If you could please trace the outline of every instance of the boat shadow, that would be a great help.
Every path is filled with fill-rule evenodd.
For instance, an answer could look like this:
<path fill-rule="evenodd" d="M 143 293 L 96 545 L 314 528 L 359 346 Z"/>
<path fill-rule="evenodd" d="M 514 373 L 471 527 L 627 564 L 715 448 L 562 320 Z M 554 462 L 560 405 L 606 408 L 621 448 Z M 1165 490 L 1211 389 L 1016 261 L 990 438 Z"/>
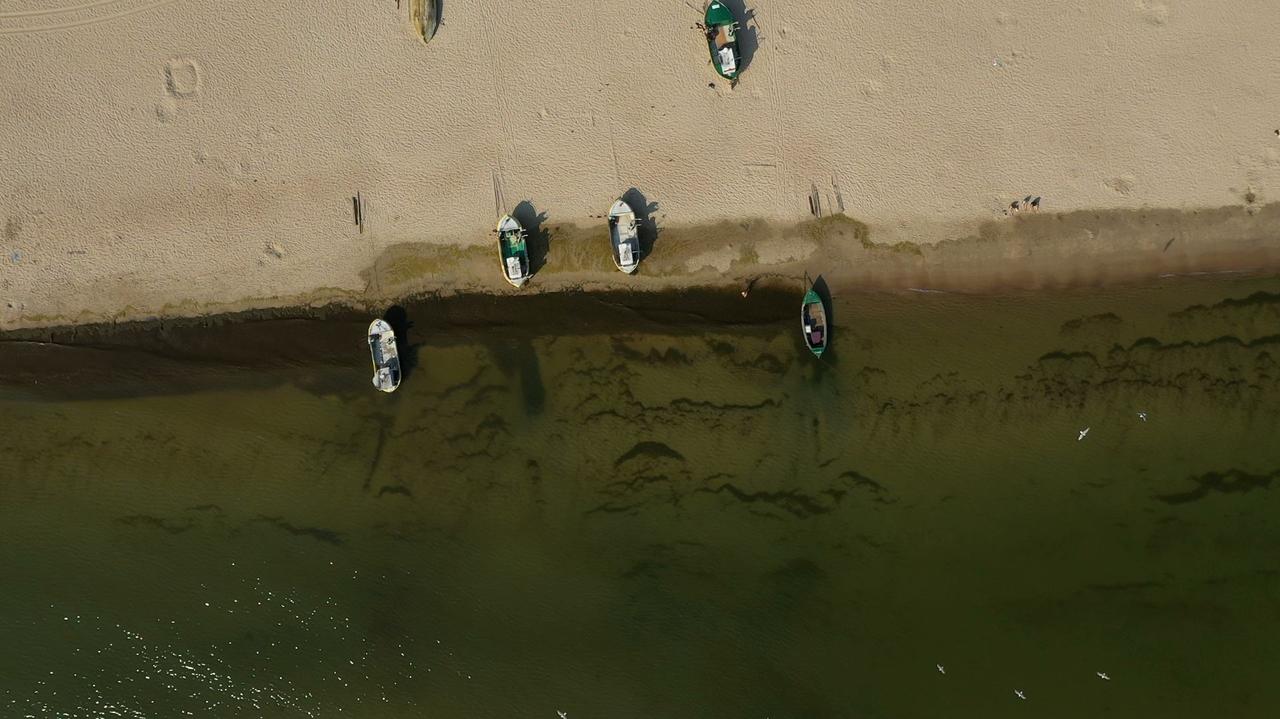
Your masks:
<path fill-rule="evenodd" d="M 641 269 L 645 258 L 651 254 L 657 242 L 660 232 L 656 222 L 656 216 L 659 206 L 657 202 L 650 202 L 639 189 L 632 187 L 623 194 L 622 198 L 632 209 L 636 215 L 640 249 Z"/>
<path fill-rule="evenodd" d="M 407 310 L 403 306 L 394 305 L 384 313 L 383 318 L 392 329 L 395 335 L 397 348 L 399 352 L 401 379 L 403 381 L 408 379 L 417 365 L 418 346 L 411 343 L 410 338 L 410 330 L 414 325 L 409 319 Z"/>
<path fill-rule="evenodd" d="M 535 416 L 541 414 L 545 406 L 546 398 L 546 389 L 541 373 L 539 356 L 531 340 L 527 338 L 519 337 L 512 338 L 490 337 L 483 341 L 484 346 L 488 349 L 494 365 L 510 382 L 518 382 L 522 403 L 527 416 Z"/>
<path fill-rule="evenodd" d="M 543 226 L 547 216 L 545 212 L 539 212 L 530 200 L 523 200 L 516 205 L 511 212 L 511 216 L 518 221 L 527 234 L 527 244 L 530 266 L 530 275 L 535 274 L 545 265 L 550 246 L 550 233 Z"/>
<path fill-rule="evenodd" d="M 739 75 L 750 67 L 753 57 L 759 46 L 759 36 L 758 29 L 755 23 L 755 10 L 746 6 L 746 0 L 721 0 L 729 9 L 738 25 L 738 45 L 740 65 L 739 70 Z"/>

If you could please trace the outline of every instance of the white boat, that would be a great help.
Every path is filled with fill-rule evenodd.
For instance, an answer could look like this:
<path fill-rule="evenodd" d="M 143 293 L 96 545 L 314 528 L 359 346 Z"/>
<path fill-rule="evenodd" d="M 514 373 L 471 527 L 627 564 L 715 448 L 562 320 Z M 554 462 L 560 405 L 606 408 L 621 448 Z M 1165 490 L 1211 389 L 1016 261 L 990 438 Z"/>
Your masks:
<path fill-rule="evenodd" d="M 499 236 L 499 249 L 505 277 L 509 283 L 518 288 L 526 282 L 531 274 L 526 233 L 518 221 L 509 215 L 503 215 L 496 228 Z"/>
<path fill-rule="evenodd" d="M 629 204 L 619 198 L 611 207 L 608 217 L 613 260 L 617 269 L 625 273 L 634 273 L 638 267 L 640 255 L 639 235 L 636 214 Z"/>
<path fill-rule="evenodd" d="M 374 368 L 373 385 L 382 392 L 393 392 L 399 387 L 401 372 L 395 335 L 390 325 L 380 318 L 371 323 L 368 330 L 368 340 Z"/>

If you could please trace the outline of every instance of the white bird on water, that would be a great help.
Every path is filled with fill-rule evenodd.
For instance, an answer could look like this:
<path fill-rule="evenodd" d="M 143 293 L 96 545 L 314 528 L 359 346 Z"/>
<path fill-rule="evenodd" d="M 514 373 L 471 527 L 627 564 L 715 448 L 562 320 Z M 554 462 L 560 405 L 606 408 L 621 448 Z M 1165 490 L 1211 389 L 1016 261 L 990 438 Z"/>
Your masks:
<path fill-rule="evenodd" d="M 1144 422 L 1148 421 L 1147 420 L 1147 413 L 1145 412 L 1138 412 L 1137 415 L 1140 420 Z"/>
<path fill-rule="evenodd" d="M 557 715 L 558 715 L 560 719 L 566 719 L 568 714 L 564 711 L 557 710 Z"/>
<path fill-rule="evenodd" d="M 1108 674 L 1104 672 L 1094 672 L 1100 679 L 1109 681 L 1110 679 Z"/>
<path fill-rule="evenodd" d="M 1090 430 L 1090 427 L 1087 427 L 1079 431 L 1077 440 L 1079 441 L 1083 440 L 1086 437 Z"/>
<path fill-rule="evenodd" d="M 936 664 L 936 667 L 940 674 L 946 674 L 944 666 L 940 664 Z"/>
<path fill-rule="evenodd" d="M 1015 689 L 1014 692 L 1017 697 L 1021 700 L 1026 700 L 1026 697 L 1024 693 L 1020 690 Z"/>

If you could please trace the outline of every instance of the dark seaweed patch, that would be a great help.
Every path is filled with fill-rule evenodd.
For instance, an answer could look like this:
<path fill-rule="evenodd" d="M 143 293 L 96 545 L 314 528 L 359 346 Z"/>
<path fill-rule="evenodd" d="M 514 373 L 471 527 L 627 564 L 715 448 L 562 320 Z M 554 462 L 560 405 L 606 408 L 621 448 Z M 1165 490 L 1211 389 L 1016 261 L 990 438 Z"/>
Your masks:
<path fill-rule="evenodd" d="M 343 541 L 339 532 L 323 528 L 307 527 L 298 527 L 277 516 L 271 516 L 259 515 L 254 521 L 266 523 L 295 536 L 304 536 L 335 545 L 341 545 Z"/>
<path fill-rule="evenodd" d="M 638 443 L 614 461 L 615 468 L 627 461 L 638 457 L 659 458 L 667 458 L 684 461 L 685 457 L 680 453 L 664 443 L 652 441 L 643 441 Z"/>
<path fill-rule="evenodd" d="M 1252 474 L 1236 469 L 1232 469 L 1224 472 L 1212 472 L 1189 478 L 1197 485 L 1194 489 L 1184 492 L 1156 495 L 1156 499 L 1169 504 L 1181 504 L 1199 500 L 1215 492 L 1224 494 L 1243 493 L 1258 489 L 1268 489 L 1273 479 L 1280 476 L 1280 470 L 1261 475 Z"/>
<path fill-rule="evenodd" d="M 192 520 L 170 520 L 150 515 L 130 515 L 124 517 L 116 518 L 116 522 L 133 527 L 141 526 L 157 528 L 174 535 L 182 533 L 191 529 L 193 525 Z"/>

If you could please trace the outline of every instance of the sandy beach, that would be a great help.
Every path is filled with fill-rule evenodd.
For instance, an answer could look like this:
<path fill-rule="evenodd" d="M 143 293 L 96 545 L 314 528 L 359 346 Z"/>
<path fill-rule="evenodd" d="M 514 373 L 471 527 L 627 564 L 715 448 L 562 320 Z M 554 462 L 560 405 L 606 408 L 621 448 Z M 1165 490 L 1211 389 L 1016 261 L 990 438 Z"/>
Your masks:
<path fill-rule="evenodd" d="M 491 228 L 501 212 L 522 211 L 534 227 L 541 268 L 523 292 L 623 287 L 645 289 L 737 283 L 761 276 L 827 275 L 835 287 L 968 289 L 1076 285 L 1194 272 L 1274 272 L 1280 264 L 1280 122 L 1268 87 L 1280 64 L 1271 30 L 1280 22 L 1280 4 L 1250 0 L 1230 4 L 1138 1 L 1076 4 L 965 0 L 919 10 L 888 1 L 766 0 L 734 5 L 743 23 L 743 75 L 732 88 L 712 71 L 692 3 L 448 3 L 437 35 L 425 45 L 409 26 L 409 3 L 318 0 L 303 13 L 255 3 L 198 4 L 184 0 L 17 0 L 0 9 L 0 329 L 328 302 L 373 306 L 409 292 L 511 291 L 501 279 Z M 601 213 L 628 189 L 646 203 L 652 249 L 634 278 L 612 270 Z M 1009 214 L 1011 201 L 1041 196 L 1039 211 Z M 364 226 L 353 221 L 353 197 L 359 195 Z"/>

